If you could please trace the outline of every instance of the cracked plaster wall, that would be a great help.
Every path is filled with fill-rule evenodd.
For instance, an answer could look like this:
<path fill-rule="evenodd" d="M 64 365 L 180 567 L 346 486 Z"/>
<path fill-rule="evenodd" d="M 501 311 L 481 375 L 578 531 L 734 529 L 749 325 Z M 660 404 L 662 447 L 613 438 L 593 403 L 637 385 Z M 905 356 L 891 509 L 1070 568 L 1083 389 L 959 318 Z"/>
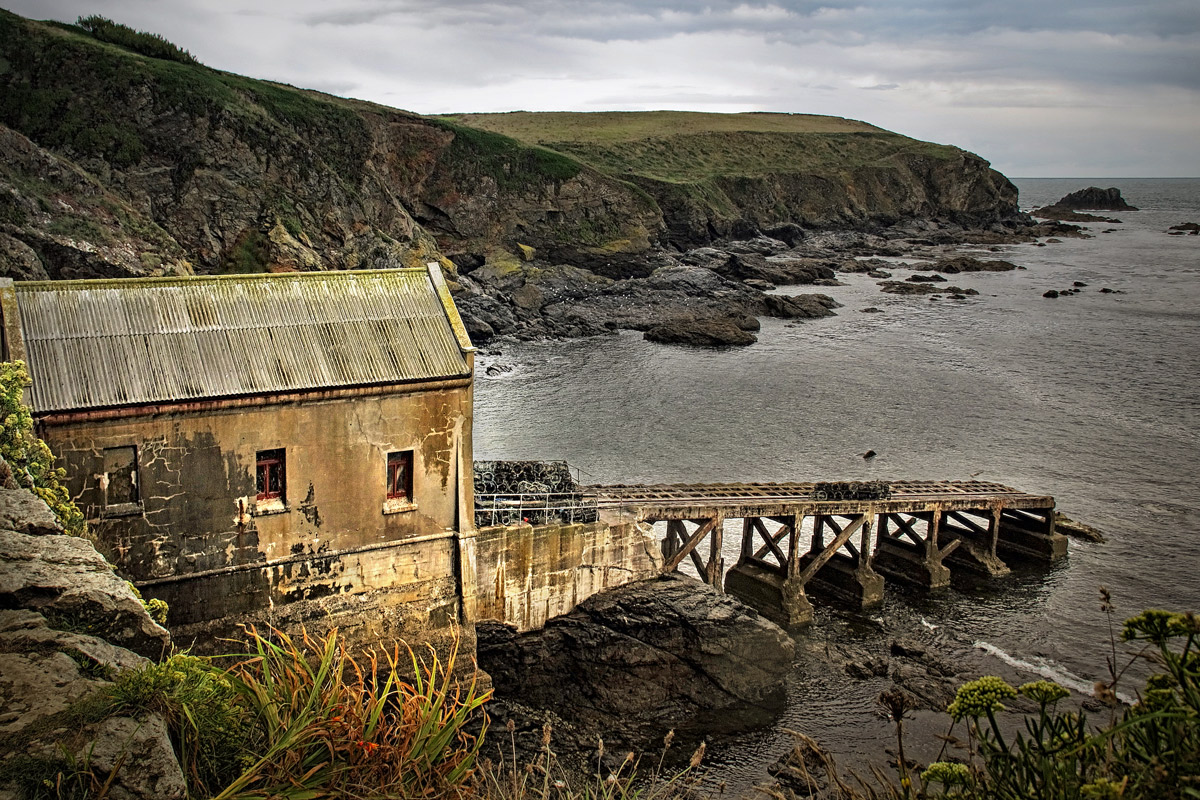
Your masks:
<path fill-rule="evenodd" d="M 86 515 L 105 552 L 121 574 L 143 584 L 143 593 L 171 603 L 171 624 L 194 632 L 226 630 L 235 621 L 299 625 L 314 619 L 356 629 L 364 636 L 450 624 L 461 615 L 455 531 L 458 519 L 458 459 L 470 462 L 471 390 L 465 387 L 199 412 L 186 412 L 42 426 L 42 434 L 67 470 L 69 491 Z M 139 505 L 105 506 L 104 449 L 136 445 Z M 279 448 L 286 449 L 285 502 L 277 512 L 257 507 L 255 483 L 256 453 Z M 385 514 L 387 453 L 413 450 L 413 508 Z M 199 574 L 194 580 L 158 582 L 171 576 Z"/>

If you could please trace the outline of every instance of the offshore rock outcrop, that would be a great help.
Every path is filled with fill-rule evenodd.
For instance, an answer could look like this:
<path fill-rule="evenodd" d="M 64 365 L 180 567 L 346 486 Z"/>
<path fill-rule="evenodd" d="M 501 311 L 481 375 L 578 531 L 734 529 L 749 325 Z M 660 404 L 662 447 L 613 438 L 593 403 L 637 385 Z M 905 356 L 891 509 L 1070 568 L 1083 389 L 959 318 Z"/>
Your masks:
<path fill-rule="evenodd" d="M 1136 211 L 1139 210 L 1125 201 L 1119 189 L 1115 187 L 1104 189 L 1095 186 L 1069 193 L 1056 202 L 1054 206 L 1075 210 Z"/>

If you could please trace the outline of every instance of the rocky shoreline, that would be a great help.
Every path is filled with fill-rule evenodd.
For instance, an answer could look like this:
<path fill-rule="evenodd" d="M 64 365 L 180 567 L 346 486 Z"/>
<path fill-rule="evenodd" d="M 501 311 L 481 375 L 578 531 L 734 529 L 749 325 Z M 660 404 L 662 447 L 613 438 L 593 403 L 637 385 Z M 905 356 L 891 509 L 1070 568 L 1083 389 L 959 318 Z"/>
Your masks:
<path fill-rule="evenodd" d="M 964 227 L 956 223 L 920 220 L 867 230 L 814 231 L 790 224 L 743 239 L 714 241 L 708 245 L 681 251 L 656 249 L 637 254 L 614 254 L 610 260 L 585 267 L 551 263 L 530 247 L 502 261 L 462 261 L 452 290 L 471 339 L 479 344 L 498 339 L 530 340 L 585 337 L 627 329 L 642 331 L 651 341 L 704 346 L 753 344 L 762 317 L 802 321 L 833 315 L 838 304 L 824 293 L 775 294 L 776 288 L 838 286 L 838 274 L 865 273 L 880 280 L 881 292 L 964 297 L 978 292 L 941 283 L 944 275 L 1022 268 L 1010 262 L 962 255 L 959 248 L 968 245 L 999 251 L 1001 245 L 1032 242 L 1045 237 L 1080 237 L 1088 235 L 1078 226 L 1023 217 L 981 229 Z M 906 281 L 890 281 L 891 258 L 918 260 L 933 276 L 912 276 Z"/>

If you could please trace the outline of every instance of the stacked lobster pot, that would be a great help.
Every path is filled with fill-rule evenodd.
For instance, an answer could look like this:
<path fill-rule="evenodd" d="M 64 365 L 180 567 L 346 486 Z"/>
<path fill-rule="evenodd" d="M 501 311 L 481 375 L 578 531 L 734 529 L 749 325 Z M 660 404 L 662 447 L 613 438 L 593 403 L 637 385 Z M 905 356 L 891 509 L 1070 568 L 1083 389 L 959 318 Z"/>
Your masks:
<path fill-rule="evenodd" d="M 834 500 L 887 500 L 891 495 L 890 483 L 882 481 L 871 481 L 865 482 L 852 481 L 848 482 L 829 482 L 815 483 L 812 498 L 817 501 Z"/>
<path fill-rule="evenodd" d="M 585 492 L 572 475 L 566 461 L 474 461 L 475 523 L 477 528 L 501 525 L 532 524 L 530 525 L 588 523 L 597 521 L 596 495 Z"/>

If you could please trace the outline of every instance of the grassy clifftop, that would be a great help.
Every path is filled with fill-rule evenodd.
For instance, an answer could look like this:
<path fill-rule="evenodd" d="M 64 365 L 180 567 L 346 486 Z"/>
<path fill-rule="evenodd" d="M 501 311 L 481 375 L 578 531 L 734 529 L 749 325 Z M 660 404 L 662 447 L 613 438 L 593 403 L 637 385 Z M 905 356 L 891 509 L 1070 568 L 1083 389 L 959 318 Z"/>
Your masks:
<path fill-rule="evenodd" d="M 716 177 L 749 176 L 853 169 L 864 165 L 885 164 L 898 154 L 913 153 L 947 161 L 962 154 L 957 148 L 918 141 L 857 120 L 806 114 L 766 113 L 723 114 L 671 111 L 645 112 L 524 112 L 453 115 L 455 121 L 499 133 L 532 145 L 539 145 L 576 157 L 613 174 L 633 173 L 658 180 L 674 182 L 697 182 Z"/>
<path fill-rule="evenodd" d="M 632 181 L 650 193 L 662 210 L 669 236 L 677 245 L 735 230 L 790 222 L 815 226 L 841 226 L 890 221 L 909 216 L 946 217 L 977 224 L 999 220 L 1016 212 L 1016 190 L 1006 179 L 988 168 L 987 162 L 958 148 L 916 140 L 861 121 L 818 115 L 775 113 L 716 114 L 670 111 L 646 112 L 524 112 L 452 115 L 455 122 L 492 131 L 575 158 L 614 178 Z"/>

